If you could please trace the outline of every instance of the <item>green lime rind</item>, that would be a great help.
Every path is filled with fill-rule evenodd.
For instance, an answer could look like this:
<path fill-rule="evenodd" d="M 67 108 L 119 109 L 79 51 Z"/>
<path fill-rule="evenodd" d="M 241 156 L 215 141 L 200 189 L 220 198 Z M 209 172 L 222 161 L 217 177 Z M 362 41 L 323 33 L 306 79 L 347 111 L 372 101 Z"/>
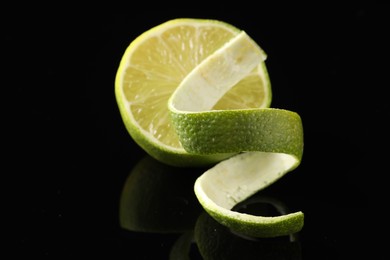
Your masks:
<path fill-rule="evenodd" d="M 240 234 L 255 237 L 274 237 L 290 235 L 301 231 L 304 225 L 304 214 L 300 211 L 284 215 L 273 217 L 268 217 L 256 216 L 232 211 L 219 209 L 214 211 L 213 208 L 205 207 L 206 212 L 221 224 Z"/>
<path fill-rule="evenodd" d="M 232 110 L 199 112 L 197 113 L 179 112 L 175 111 L 171 113 L 172 121 L 176 127 L 179 138 L 183 147 L 188 153 L 199 154 L 236 153 L 244 151 L 257 151 L 277 153 L 284 153 L 293 155 L 300 161 L 303 153 L 303 128 L 301 118 L 297 113 L 286 110 L 271 108 L 264 108 L 262 109 Z"/>
<path fill-rule="evenodd" d="M 227 227 L 231 230 L 236 232 L 236 233 L 252 237 L 270 238 L 289 235 L 301 231 L 304 225 L 304 213 L 300 211 L 279 216 L 269 217 L 258 216 L 237 212 L 213 205 L 207 204 L 209 202 L 202 201 L 202 197 L 198 197 L 199 201 L 203 205 L 206 212 L 213 218 L 222 225 Z"/>

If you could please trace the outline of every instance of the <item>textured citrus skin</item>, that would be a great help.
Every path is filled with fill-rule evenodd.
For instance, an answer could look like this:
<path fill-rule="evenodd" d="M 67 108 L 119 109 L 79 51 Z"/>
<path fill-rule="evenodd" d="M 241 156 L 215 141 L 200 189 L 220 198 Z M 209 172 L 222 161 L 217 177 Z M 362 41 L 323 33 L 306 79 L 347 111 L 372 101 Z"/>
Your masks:
<path fill-rule="evenodd" d="M 199 113 L 172 113 L 172 118 L 182 144 L 186 151 L 190 153 L 201 154 L 230 153 L 237 153 L 243 151 L 257 151 L 281 153 L 294 154 L 300 161 L 303 151 L 303 129 L 300 116 L 296 113 L 291 111 L 271 108 L 265 109 L 232 110 L 203 112 Z"/>
<path fill-rule="evenodd" d="M 280 216 L 274 217 L 248 216 L 242 219 L 241 214 L 239 214 L 227 217 L 219 212 L 214 211 L 206 209 L 209 214 L 221 224 L 227 226 L 232 230 L 238 233 L 244 234 L 249 236 L 258 237 L 272 237 L 283 236 L 299 232 L 302 228 L 304 224 L 304 214 L 300 211 Z"/>

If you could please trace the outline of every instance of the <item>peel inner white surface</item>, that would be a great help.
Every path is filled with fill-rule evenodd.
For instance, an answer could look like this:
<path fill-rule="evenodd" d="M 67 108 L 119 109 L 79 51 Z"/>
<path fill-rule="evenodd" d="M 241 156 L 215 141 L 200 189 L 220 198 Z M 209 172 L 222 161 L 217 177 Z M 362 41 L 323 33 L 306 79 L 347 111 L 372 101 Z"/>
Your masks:
<path fill-rule="evenodd" d="M 204 202 L 211 206 L 216 208 L 221 207 L 229 210 L 237 204 L 262 189 L 268 186 L 284 175 L 288 171 L 297 163 L 296 158 L 286 154 L 255 152 L 246 152 L 223 161 L 207 171 L 198 178 L 195 185 L 196 194 L 204 198 Z"/>
<path fill-rule="evenodd" d="M 209 56 L 197 66 L 186 76 L 172 95 L 169 101 L 169 108 L 174 111 L 184 111 L 188 112 L 195 111 L 206 111 L 211 109 L 221 98 L 228 91 L 243 78 L 251 72 L 260 62 L 266 60 L 266 55 L 259 47 L 245 32 L 241 32 L 222 47 Z"/>

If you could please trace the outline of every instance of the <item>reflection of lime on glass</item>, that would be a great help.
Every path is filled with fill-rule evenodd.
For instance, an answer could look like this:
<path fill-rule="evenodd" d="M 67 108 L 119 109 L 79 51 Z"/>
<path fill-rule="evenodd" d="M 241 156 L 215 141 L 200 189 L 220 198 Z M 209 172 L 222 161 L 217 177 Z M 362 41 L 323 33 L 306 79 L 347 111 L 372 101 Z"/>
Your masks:
<path fill-rule="evenodd" d="M 182 232 L 193 229 L 196 220 L 202 209 L 196 199 L 193 193 L 193 184 L 198 173 L 196 170 L 176 168 L 163 164 L 148 156 L 140 161 L 132 170 L 127 178 L 122 191 L 119 208 L 119 217 L 121 227 L 127 230 L 144 232 L 165 233 L 171 233 Z"/>
<path fill-rule="evenodd" d="M 175 19 L 157 26 L 143 33 L 130 44 L 123 56 L 116 76 L 115 87 L 116 97 L 122 118 L 132 138 L 151 156 L 164 163 L 176 166 L 192 166 L 215 165 L 195 181 L 195 193 L 200 203 L 209 214 L 220 223 L 238 232 L 253 236 L 266 237 L 281 236 L 299 231 L 303 225 L 303 212 L 297 212 L 275 217 L 264 217 L 234 212 L 232 208 L 258 191 L 270 185 L 300 164 L 303 151 L 303 131 L 301 119 L 297 113 L 282 109 L 270 108 L 271 100 L 271 87 L 265 64 L 266 54 L 245 32 L 229 24 L 220 21 L 201 19 Z"/>
<path fill-rule="evenodd" d="M 170 251 L 169 258 L 169 260 L 190 260 L 194 258 L 190 257 L 193 246 L 195 243 L 194 238 L 194 234 L 193 230 L 185 232 L 181 235 L 180 236 L 173 245 Z"/>

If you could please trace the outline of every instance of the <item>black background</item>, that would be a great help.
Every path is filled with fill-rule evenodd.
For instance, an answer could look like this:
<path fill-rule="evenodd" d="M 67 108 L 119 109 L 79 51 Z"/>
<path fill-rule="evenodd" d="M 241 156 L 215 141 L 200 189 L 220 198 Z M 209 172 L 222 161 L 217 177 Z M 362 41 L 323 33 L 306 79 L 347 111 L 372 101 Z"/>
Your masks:
<path fill-rule="evenodd" d="M 11 219 L 3 223 L 13 231 L 4 238 L 12 243 L 12 256 L 50 256 L 54 258 L 89 257 L 103 256 L 112 259 L 168 259 L 168 254 L 177 236 L 132 232 L 121 229 L 118 222 L 119 200 L 124 183 L 132 168 L 146 155 L 129 136 L 121 119 L 114 95 L 114 77 L 121 58 L 129 43 L 141 33 L 169 19 L 185 17 L 219 19 L 232 24 L 248 33 L 268 54 L 267 64 L 273 89 L 273 107 L 283 108 L 298 112 L 302 117 L 305 134 L 305 147 L 302 165 L 269 188 L 269 193 L 279 197 L 294 210 L 302 210 L 305 214 L 305 225 L 300 234 L 302 259 L 364 259 L 369 256 L 385 259 L 389 253 L 386 247 L 387 231 L 386 203 L 389 147 L 388 56 L 389 9 L 385 6 L 351 6 L 343 8 L 336 5 L 325 8 L 297 8 L 283 7 L 260 10 L 204 10 L 152 11 L 130 10 L 126 13 L 60 12 L 60 8 L 54 12 L 16 14 L 2 19 L 3 69 L 6 84 L 3 89 L 4 139 L 4 176 L 12 178 L 3 182 L 7 209 L 2 214 Z"/>

